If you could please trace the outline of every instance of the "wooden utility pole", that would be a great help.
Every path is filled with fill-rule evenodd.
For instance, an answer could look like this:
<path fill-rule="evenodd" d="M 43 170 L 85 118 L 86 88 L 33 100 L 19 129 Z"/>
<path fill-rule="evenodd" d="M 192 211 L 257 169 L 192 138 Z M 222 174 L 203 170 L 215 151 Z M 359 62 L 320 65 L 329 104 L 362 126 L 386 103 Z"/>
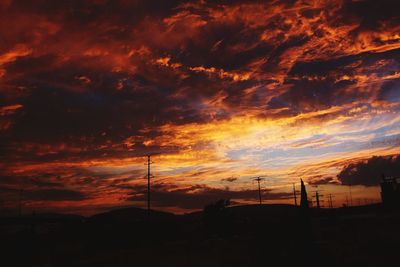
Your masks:
<path fill-rule="evenodd" d="M 317 209 L 320 209 L 320 204 L 318 191 L 314 192 L 316 193 L 315 197 L 316 199 Z"/>
<path fill-rule="evenodd" d="M 333 207 L 332 194 L 329 194 L 329 206 L 332 210 Z"/>
<path fill-rule="evenodd" d="M 323 191 L 321 190 L 316 190 L 315 192 L 315 196 L 314 196 L 317 209 L 320 209 L 321 205 L 320 206 L 320 202 L 325 202 L 322 200 L 320 200 L 320 197 L 323 197 L 323 195 L 319 194 L 319 191 Z"/>
<path fill-rule="evenodd" d="M 297 198 L 295 186 L 295 183 L 293 183 L 293 189 L 294 201 L 294 205 L 297 206 Z"/>
<path fill-rule="evenodd" d="M 258 185 L 259 202 L 260 206 L 262 204 L 262 200 L 261 187 L 260 182 L 265 179 L 261 177 L 263 176 L 257 176 L 259 177 L 255 177 L 251 178 L 254 180 L 252 181 L 257 181 Z"/>
<path fill-rule="evenodd" d="M 260 182 L 262 179 L 263 178 L 258 177 L 254 179 L 258 182 L 259 201 L 260 206 L 262 203 L 261 191 Z"/>
<path fill-rule="evenodd" d="M 151 160 L 151 156 L 150 155 L 146 157 L 148 157 L 147 164 L 147 195 L 147 211 L 149 215 L 150 213 L 150 207 L 151 209 L 150 202 L 151 201 L 150 194 L 150 177 L 151 179 L 150 165 L 152 164 Z"/>

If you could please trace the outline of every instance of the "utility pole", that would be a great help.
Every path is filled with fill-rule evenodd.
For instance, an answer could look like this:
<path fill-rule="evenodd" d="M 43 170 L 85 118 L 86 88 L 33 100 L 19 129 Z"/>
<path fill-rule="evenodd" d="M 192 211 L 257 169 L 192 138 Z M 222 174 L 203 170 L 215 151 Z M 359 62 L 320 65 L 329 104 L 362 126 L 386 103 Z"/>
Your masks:
<path fill-rule="evenodd" d="M 333 207 L 332 194 L 329 194 L 329 205 L 332 210 Z"/>
<path fill-rule="evenodd" d="M 297 198 L 296 194 L 295 183 L 293 183 L 293 189 L 294 201 L 294 205 L 297 206 Z"/>
<path fill-rule="evenodd" d="M 253 180 L 256 181 L 257 181 L 258 185 L 259 201 L 260 206 L 262 204 L 262 200 L 261 189 L 260 181 L 261 181 L 265 179 L 260 176 L 257 177 L 254 177 Z"/>
<path fill-rule="evenodd" d="M 322 197 L 325 195 L 322 195 L 318 192 L 320 191 L 324 191 L 322 190 L 316 190 L 315 192 L 315 196 L 312 198 L 315 198 L 315 201 L 312 201 L 316 203 L 317 210 L 318 209 L 320 209 L 321 205 L 320 206 L 321 202 L 324 202 L 324 200 L 320 200 L 320 197 Z"/>
<path fill-rule="evenodd" d="M 150 199 L 151 201 L 150 194 L 150 180 L 151 176 L 150 169 L 150 165 L 152 164 L 151 160 L 151 156 L 149 155 L 146 157 L 148 158 L 147 163 L 147 195 L 147 211 L 149 216 L 150 214 Z"/>
<path fill-rule="evenodd" d="M 317 194 L 315 196 L 316 198 L 317 209 L 320 209 L 320 204 L 318 191 L 314 192 Z"/>
<path fill-rule="evenodd" d="M 256 180 L 258 183 L 259 198 L 259 202 L 261 206 L 262 203 L 261 190 L 260 184 L 261 178 L 259 177 L 257 177 Z"/>

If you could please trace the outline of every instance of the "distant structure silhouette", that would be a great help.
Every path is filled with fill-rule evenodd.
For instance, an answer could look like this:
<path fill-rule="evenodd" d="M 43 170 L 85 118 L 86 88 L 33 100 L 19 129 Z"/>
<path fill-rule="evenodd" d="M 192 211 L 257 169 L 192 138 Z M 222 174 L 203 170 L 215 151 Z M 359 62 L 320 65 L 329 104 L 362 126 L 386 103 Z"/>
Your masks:
<path fill-rule="evenodd" d="M 387 177 L 386 178 L 384 174 L 382 174 L 382 179 L 380 184 L 381 188 L 381 193 L 382 203 L 386 206 L 400 206 L 400 178 L 391 177 Z"/>
<path fill-rule="evenodd" d="M 302 179 L 300 179 L 301 181 L 301 202 L 300 204 L 301 208 L 306 208 L 306 210 L 309 206 L 309 202 L 308 201 L 306 189 L 304 183 Z"/>
<path fill-rule="evenodd" d="M 294 201 L 294 205 L 297 206 L 297 198 L 295 186 L 295 183 L 293 183 L 293 189 Z"/>

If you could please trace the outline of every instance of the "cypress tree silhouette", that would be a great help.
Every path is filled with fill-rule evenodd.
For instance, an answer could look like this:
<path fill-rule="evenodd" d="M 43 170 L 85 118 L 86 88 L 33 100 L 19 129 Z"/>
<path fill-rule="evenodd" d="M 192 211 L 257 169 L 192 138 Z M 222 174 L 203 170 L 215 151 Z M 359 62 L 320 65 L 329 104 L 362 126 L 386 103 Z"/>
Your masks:
<path fill-rule="evenodd" d="M 302 179 L 301 180 L 301 205 L 300 203 L 301 208 L 306 209 L 308 209 L 309 205 L 307 195 L 306 189 L 304 183 Z"/>
<path fill-rule="evenodd" d="M 300 216 L 300 242 L 299 244 L 301 248 L 301 266 L 308 264 L 312 260 L 308 251 L 312 243 L 312 229 L 310 212 L 308 199 L 307 196 L 306 188 L 302 179 L 301 179 L 301 201 L 300 205 L 301 209 Z"/>

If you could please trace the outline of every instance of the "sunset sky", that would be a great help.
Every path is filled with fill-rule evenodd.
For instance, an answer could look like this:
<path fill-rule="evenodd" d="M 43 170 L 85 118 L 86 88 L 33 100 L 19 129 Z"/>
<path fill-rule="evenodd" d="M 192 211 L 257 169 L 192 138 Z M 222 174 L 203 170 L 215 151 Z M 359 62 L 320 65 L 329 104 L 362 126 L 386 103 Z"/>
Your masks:
<path fill-rule="evenodd" d="M 229 198 L 235 203 L 256 203 L 258 198 L 254 176 L 266 177 L 262 183 L 264 203 L 292 203 L 292 183 L 299 189 L 300 177 L 306 182 L 310 197 L 319 189 L 324 200 L 332 193 L 335 206 L 341 206 L 352 190 L 353 205 L 380 200 L 379 180 L 382 173 L 400 177 L 400 97 L 400 2 L 396 0 L 312 1 L 249 1 L 243 0 L 155 1 L 127 0 L 54 1 L 48 0 L 0 0 L 0 210 L 14 213 L 21 198 L 23 212 L 42 211 L 70 212 L 86 215 L 123 206 L 145 207 L 146 178 L 146 155 L 152 154 L 153 208 L 180 213 L 201 209 L 204 205 L 221 198 Z"/>

